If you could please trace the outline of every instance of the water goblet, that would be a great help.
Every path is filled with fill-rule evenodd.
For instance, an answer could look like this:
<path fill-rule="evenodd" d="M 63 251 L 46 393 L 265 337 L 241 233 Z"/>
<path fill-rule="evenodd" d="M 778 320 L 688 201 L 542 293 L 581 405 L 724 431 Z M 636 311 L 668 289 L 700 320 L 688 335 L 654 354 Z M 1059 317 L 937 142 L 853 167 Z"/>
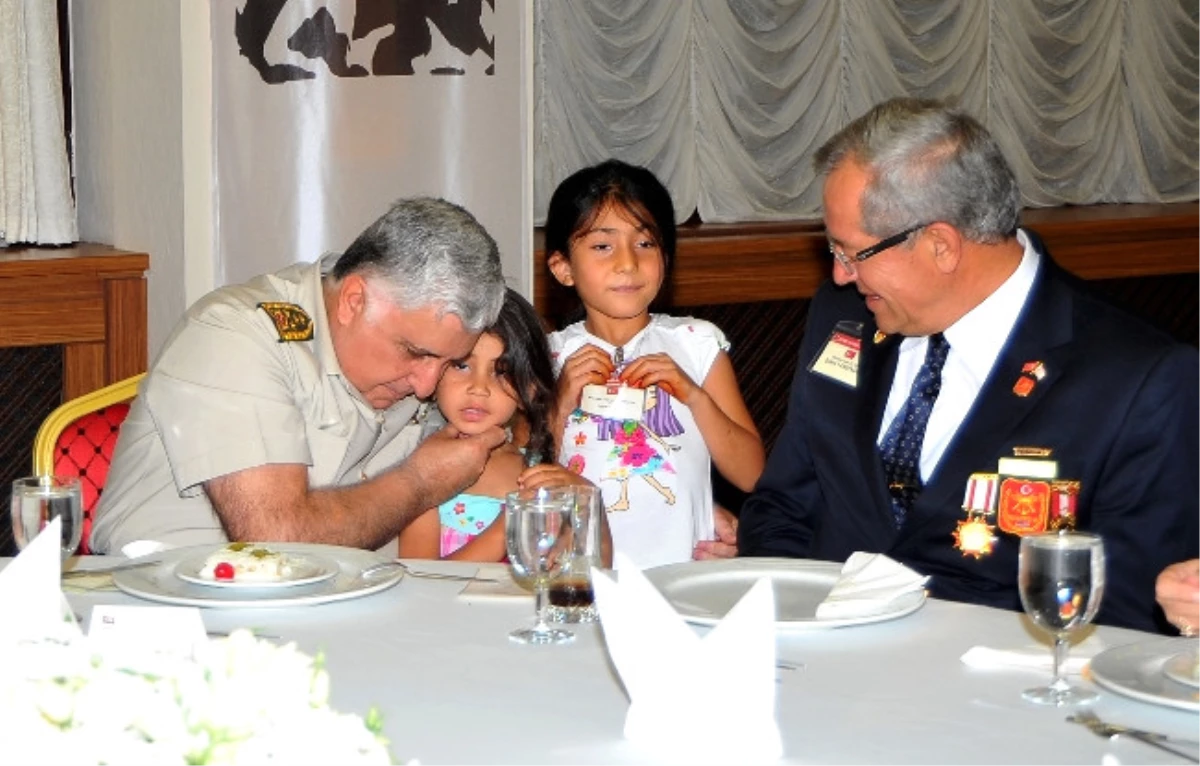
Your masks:
<path fill-rule="evenodd" d="M 505 506 L 506 540 L 509 559 L 517 574 L 532 579 L 536 600 L 536 624 L 531 628 L 521 629 L 510 632 L 510 639 L 517 643 L 540 644 L 566 643 L 573 640 L 575 636 L 569 631 L 547 625 L 547 586 L 550 579 L 565 562 L 571 541 L 572 516 L 576 496 L 571 488 L 542 489 L 521 490 L 508 494 Z"/>
<path fill-rule="evenodd" d="M 1103 542 L 1098 535 L 1065 531 L 1023 536 L 1020 543 L 1018 571 L 1019 592 L 1023 608 L 1033 622 L 1053 635 L 1054 678 L 1049 685 L 1026 690 L 1022 697 L 1035 703 L 1062 706 L 1093 702 L 1098 695 L 1088 690 L 1068 684 L 1063 670 L 1069 647 L 1069 635 L 1085 626 L 1092 620 L 1100 605 L 1105 583 L 1105 560 Z"/>
<path fill-rule="evenodd" d="M 74 554 L 81 540 L 83 523 L 81 486 L 78 477 L 31 476 L 16 479 L 13 483 L 10 505 L 13 536 L 18 548 L 23 550 L 55 517 L 61 518 L 61 555 L 63 562 Z"/>

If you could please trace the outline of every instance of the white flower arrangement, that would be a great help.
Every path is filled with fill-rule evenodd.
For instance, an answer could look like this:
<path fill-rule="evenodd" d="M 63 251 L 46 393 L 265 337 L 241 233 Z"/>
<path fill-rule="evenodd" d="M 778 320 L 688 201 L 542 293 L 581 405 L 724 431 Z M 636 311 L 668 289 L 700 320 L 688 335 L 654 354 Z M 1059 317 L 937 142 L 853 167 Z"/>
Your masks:
<path fill-rule="evenodd" d="M 337 713 L 328 706 L 329 680 L 320 656 L 311 659 L 292 644 L 280 646 L 256 638 L 248 631 L 235 631 L 230 637 L 201 644 L 190 659 L 162 654 L 116 659 L 93 652 L 86 639 L 25 642 L 0 663 L 0 727 L 6 755 L 15 763 L 78 764 L 391 764 L 375 710 L 365 717 Z"/>

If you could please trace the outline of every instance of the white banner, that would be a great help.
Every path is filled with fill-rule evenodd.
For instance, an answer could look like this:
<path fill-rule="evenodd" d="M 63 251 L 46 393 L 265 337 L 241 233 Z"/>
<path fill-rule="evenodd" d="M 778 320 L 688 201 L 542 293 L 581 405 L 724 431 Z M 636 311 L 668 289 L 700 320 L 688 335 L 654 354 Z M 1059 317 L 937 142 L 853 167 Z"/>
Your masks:
<path fill-rule="evenodd" d="M 532 229 L 529 152 L 527 148 L 529 3 L 467 0 L 212 0 L 213 110 L 217 284 L 232 283 L 300 261 L 312 261 L 328 250 L 341 251 L 396 198 L 418 195 L 440 196 L 466 207 L 488 228 L 499 244 L 509 282 L 528 294 Z"/>

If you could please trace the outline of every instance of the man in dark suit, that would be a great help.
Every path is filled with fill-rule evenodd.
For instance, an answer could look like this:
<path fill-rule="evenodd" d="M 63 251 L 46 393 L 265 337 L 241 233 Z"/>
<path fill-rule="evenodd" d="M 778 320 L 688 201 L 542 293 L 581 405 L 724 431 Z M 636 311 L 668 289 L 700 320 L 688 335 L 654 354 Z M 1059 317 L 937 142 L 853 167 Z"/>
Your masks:
<path fill-rule="evenodd" d="M 934 102 L 898 99 L 879 105 L 841 131 L 817 153 L 817 167 L 827 174 L 823 197 L 826 229 L 835 261 L 833 279 L 813 300 L 793 384 L 788 418 L 755 491 L 742 508 L 738 538 L 741 555 L 802 557 L 841 561 L 855 551 L 882 552 L 930 577 L 933 596 L 1018 610 L 1017 555 L 1021 536 L 1062 526 L 1099 534 L 1105 543 L 1107 583 L 1097 621 L 1145 630 L 1168 628 L 1154 597 L 1155 577 L 1166 565 L 1198 555 L 1198 361 L 1196 353 L 1088 294 L 1078 281 L 1055 265 L 1037 237 L 1018 227 L 1020 196 L 1012 173 L 994 140 L 977 121 Z"/>

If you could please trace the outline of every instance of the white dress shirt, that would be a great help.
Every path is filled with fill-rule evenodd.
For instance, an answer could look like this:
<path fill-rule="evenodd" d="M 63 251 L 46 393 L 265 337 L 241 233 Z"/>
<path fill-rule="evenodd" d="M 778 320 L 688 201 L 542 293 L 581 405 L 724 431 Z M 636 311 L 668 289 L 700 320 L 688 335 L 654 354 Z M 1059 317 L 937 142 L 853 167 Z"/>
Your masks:
<path fill-rule="evenodd" d="M 1041 256 L 1031 245 L 1023 231 L 1018 230 L 1017 236 L 1024 249 L 1023 258 L 1014 273 L 992 294 L 942 333 L 951 346 L 943 369 L 941 390 L 929 418 L 922 446 L 920 468 L 922 482 L 927 483 L 960 425 L 964 421 L 1006 342 L 1031 290 Z M 876 444 L 881 443 L 890 423 L 903 407 L 925 358 L 929 337 L 906 337 L 901 343 L 897 365 Z"/>

